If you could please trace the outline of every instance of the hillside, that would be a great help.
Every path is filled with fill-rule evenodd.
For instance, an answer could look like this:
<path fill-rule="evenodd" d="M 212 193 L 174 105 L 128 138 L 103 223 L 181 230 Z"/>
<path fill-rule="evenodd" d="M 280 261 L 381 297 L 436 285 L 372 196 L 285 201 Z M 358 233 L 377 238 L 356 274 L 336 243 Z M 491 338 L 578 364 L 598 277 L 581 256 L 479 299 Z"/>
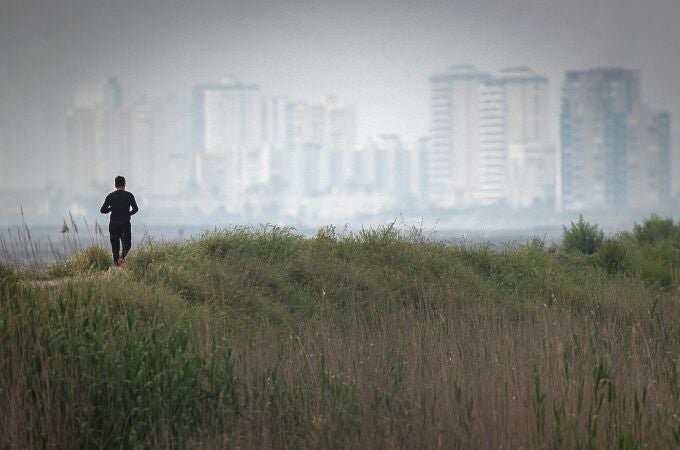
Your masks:
<path fill-rule="evenodd" d="M 131 253 L 125 269 L 108 268 L 108 251 L 91 247 L 49 270 L 63 282 L 37 285 L 28 281 L 47 276 L 4 267 L 0 277 L 0 448 L 654 448 L 680 446 L 680 225 L 653 216 L 630 232 L 598 240 L 591 255 L 578 253 L 578 245 L 553 255 L 540 239 L 501 248 L 480 244 L 454 244 L 427 240 L 419 229 L 395 230 L 392 226 L 341 235 L 328 226 L 310 240 L 287 229 L 272 227 L 217 230 L 180 243 L 151 242 Z"/>

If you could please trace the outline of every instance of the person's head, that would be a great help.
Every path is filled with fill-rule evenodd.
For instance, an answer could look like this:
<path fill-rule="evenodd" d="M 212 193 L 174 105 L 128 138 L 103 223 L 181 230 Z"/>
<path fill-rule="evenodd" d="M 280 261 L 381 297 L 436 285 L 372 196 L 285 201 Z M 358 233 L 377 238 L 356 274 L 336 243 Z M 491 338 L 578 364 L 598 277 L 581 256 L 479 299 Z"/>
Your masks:
<path fill-rule="evenodd" d="M 126 184 L 125 178 L 124 177 L 119 175 L 115 177 L 115 187 L 118 189 L 124 189 Z"/>

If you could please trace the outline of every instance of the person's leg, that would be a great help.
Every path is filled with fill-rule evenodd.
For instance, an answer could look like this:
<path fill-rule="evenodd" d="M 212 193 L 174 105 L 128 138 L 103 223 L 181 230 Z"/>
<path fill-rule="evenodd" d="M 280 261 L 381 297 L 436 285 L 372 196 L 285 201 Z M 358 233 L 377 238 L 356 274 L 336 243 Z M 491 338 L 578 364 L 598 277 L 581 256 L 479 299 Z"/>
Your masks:
<path fill-rule="evenodd" d="M 124 259 L 125 259 L 131 247 L 131 224 L 127 223 L 125 227 L 125 230 L 121 237 L 122 237 L 123 248 L 122 257 Z"/>
<path fill-rule="evenodd" d="M 114 264 L 118 264 L 120 249 L 120 231 L 118 227 L 114 224 L 110 222 L 109 227 L 110 241 L 112 249 L 112 253 Z"/>

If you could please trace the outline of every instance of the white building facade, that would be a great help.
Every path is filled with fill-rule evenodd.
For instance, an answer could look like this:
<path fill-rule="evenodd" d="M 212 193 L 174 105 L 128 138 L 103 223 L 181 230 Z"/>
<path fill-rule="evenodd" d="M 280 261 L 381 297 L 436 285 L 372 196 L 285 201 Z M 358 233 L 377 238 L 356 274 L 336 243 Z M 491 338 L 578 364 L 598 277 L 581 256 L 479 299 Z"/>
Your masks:
<path fill-rule="evenodd" d="M 447 73 L 430 76 L 431 94 L 431 136 L 427 158 L 427 192 L 430 205 L 436 208 L 455 208 L 504 204 L 514 207 L 530 207 L 538 203 L 553 202 L 555 187 L 555 147 L 549 142 L 547 78 L 537 75 L 528 68 L 521 67 L 502 70 L 498 76 L 479 71 L 475 66 L 459 65 L 450 67 Z"/>
<path fill-rule="evenodd" d="M 192 99 L 193 131 L 193 146 L 195 154 L 195 176 L 198 187 L 208 194 L 222 198 L 226 212 L 240 213 L 242 197 L 250 178 L 259 178 L 259 174 L 253 174 L 251 168 L 252 153 L 258 151 L 262 140 L 261 117 L 262 113 L 258 86 L 244 83 L 231 79 L 226 79 L 218 83 L 198 85 L 193 88 Z"/>

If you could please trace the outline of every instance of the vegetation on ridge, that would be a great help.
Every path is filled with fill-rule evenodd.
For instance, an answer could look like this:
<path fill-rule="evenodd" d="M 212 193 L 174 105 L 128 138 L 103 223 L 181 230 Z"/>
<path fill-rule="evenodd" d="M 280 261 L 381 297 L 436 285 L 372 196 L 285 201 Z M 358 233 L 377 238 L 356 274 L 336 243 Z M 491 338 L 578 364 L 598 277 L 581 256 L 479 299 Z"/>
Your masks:
<path fill-rule="evenodd" d="M 328 226 L 310 240 L 289 229 L 273 227 L 216 230 L 180 243 L 149 242 L 129 255 L 126 269 L 96 270 L 94 249 L 51 271 L 72 276 L 61 286 L 40 290 L 20 281 L 26 275 L 3 267 L 0 282 L 0 398 L 0 448 L 74 447 L 129 448 L 662 448 L 680 445 L 680 244 L 678 223 L 653 216 L 631 231 L 604 238 L 590 256 L 576 249 L 551 256 L 540 239 L 499 249 L 487 244 L 455 244 L 430 241 L 417 229 L 401 231 L 392 226 L 341 235 Z M 599 235 L 598 227 L 588 224 L 584 232 Z"/>

